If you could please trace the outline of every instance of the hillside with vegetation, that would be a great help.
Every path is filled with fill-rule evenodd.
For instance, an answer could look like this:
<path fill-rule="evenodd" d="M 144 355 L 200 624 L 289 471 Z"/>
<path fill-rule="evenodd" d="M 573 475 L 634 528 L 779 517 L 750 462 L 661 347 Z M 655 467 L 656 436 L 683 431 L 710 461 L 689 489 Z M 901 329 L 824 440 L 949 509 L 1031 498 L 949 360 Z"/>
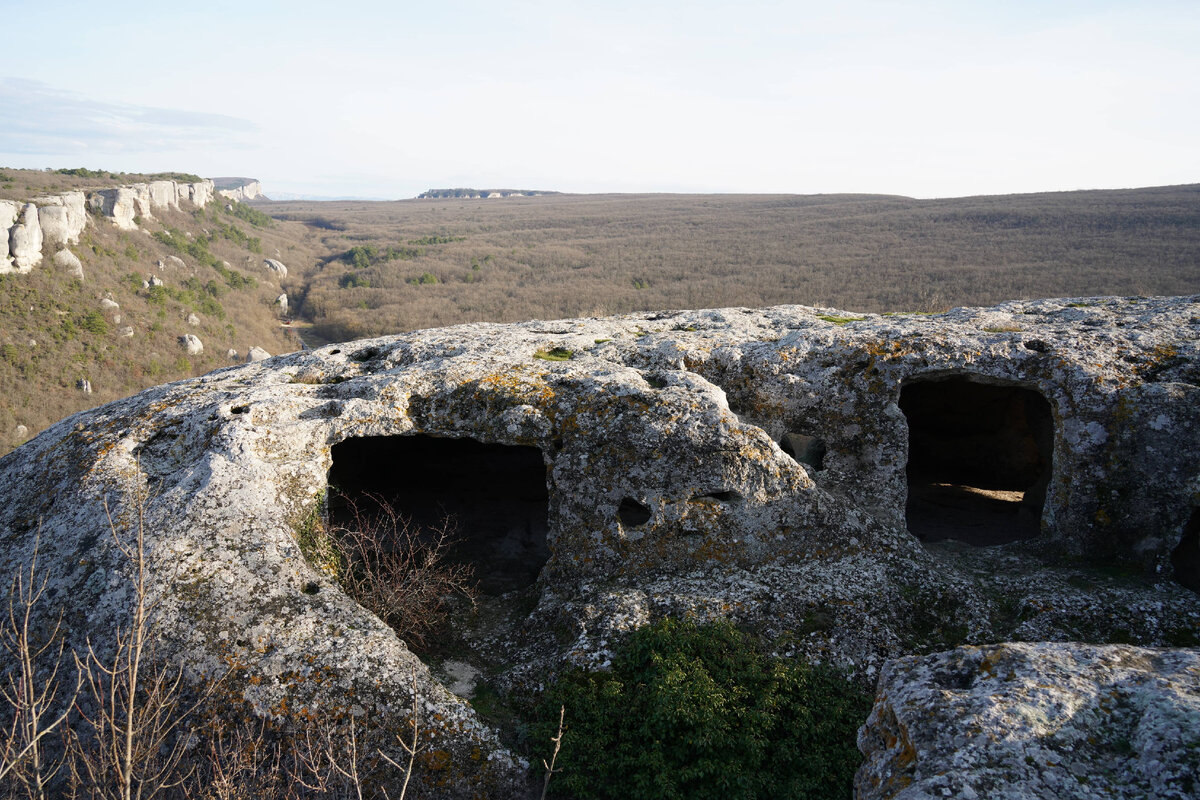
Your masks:
<path fill-rule="evenodd" d="M 247 205 L 219 199 L 202 209 L 185 203 L 181 210 L 156 211 L 153 219 L 138 219 L 139 230 L 120 231 L 106 218 L 91 213 L 79 243 L 68 248 L 82 261 L 83 279 L 55 265 L 48 250 L 41 264 L 27 274 L 0 275 L 0 456 L 67 414 L 134 393 L 149 386 L 197 375 L 244 359 L 251 346 L 276 354 L 300 348 L 292 332 L 283 327 L 277 298 L 291 289 L 289 280 L 263 266 L 265 256 L 296 265 L 311 259 L 302 226 L 274 220 Z M 58 172 L 0 169 L 0 199 L 25 201 L 56 192 L 102 188 L 161 178 L 189 179 L 196 176 L 129 175 L 87 170 Z M 203 352 L 190 353 L 180 338 L 191 334 L 202 342 Z"/>
<path fill-rule="evenodd" d="M 322 339 L 336 340 L 472 321 L 512 321 L 612 314 L 656 309 L 805 304 L 872 312 L 940 310 L 956 306 L 1053 296 L 1187 294 L 1200 290 L 1200 185 L 927 200 L 877 195 L 562 195 L 509 199 L 500 204 L 465 200 L 374 202 L 279 202 L 257 206 L 278 219 L 302 222 L 319 237 L 324 256 L 295 292 L 300 312 Z"/>

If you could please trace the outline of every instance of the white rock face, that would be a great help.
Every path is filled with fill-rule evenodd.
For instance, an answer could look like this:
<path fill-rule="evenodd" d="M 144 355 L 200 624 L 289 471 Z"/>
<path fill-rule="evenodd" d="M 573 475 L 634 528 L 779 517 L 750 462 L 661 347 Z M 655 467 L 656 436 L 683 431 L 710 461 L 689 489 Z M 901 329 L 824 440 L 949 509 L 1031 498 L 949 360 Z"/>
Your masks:
<path fill-rule="evenodd" d="M 37 206 L 30 203 L 24 206 L 21 216 L 21 222 L 13 225 L 9 232 L 9 249 L 17 272 L 26 273 L 42 261 L 42 251 L 43 237 L 40 225 Z"/>
<path fill-rule="evenodd" d="M 151 206 L 152 210 L 178 209 L 178 190 L 175 182 L 168 180 L 150 182 L 148 186 Z"/>
<path fill-rule="evenodd" d="M 858 737 L 866 760 L 855 777 L 857 800 L 940 800 L 945 797 L 1013 800 L 1044 797 L 1179 798 L 1191 795 L 1200 772 L 1200 650 L 1168 650 L 1055 642 L 1003 644 L 961 648 L 929 656 L 910 656 L 888 664 L 880 677 L 875 707 Z"/>
<path fill-rule="evenodd" d="M 288 311 L 288 298 L 285 292 L 276 297 L 275 304 L 280 307 L 280 312 L 282 315 L 286 315 Z"/>
<path fill-rule="evenodd" d="M 14 271 L 9 248 L 10 230 L 16 221 L 20 207 L 14 202 L 0 199 L 0 275 Z"/>
<path fill-rule="evenodd" d="M 45 243 L 51 246 L 64 246 L 70 244 L 78 244 L 79 238 L 86 226 L 87 218 L 85 195 L 81 192 L 75 191 L 59 195 L 37 198 L 34 202 L 39 205 L 39 221 L 43 231 Z"/>
<path fill-rule="evenodd" d="M 145 219 L 153 219 L 153 213 L 149 185 L 145 183 L 138 183 L 127 187 L 133 192 L 134 196 L 135 213 Z"/>
<path fill-rule="evenodd" d="M 223 188 L 216 192 L 220 196 L 235 201 L 242 202 L 263 196 L 261 183 L 257 180 L 243 179 L 238 180 L 227 178 L 216 178 L 215 182 L 220 182 Z"/>
<path fill-rule="evenodd" d="M 271 357 L 271 354 L 263 348 L 256 346 L 252 346 L 249 350 L 246 357 L 246 363 L 252 363 L 265 360 Z"/>
<path fill-rule="evenodd" d="M 192 334 L 189 334 L 179 337 L 179 343 L 189 355 L 196 355 L 203 352 L 203 344 L 199 338 Z"/>
<path fill-rule="evenodd" d="M 181 269 L 186 268 L 186 263 L 180 258 L 176 256 L 170 255 L 165 258 L 164 266 L 174 267 Z"/>
<path fill-rule="evenodd" d="M 288 273 L 287 267 L 282 262 L 275 259 L 268 258 L 263 261 L 264 267 L 279 274 L 279 277 L 286 277 Z"/>
<path fill-rule="evenodd" d="M 53 263 L 58 267 L 66 271 L 72 276 L 80 280 L 84 280 L 85 276 L 82 264 L 80 260 L 74 253 L 67 249 L 63 249 L 55 253 L 53 259 Z"/>
<path fill-rule="evenodd" d="M 207 179 L 197 183 L 189 184 L 191 191 L 191 201 L 196 205 L 202 208 L 212 201 L 214 197 L 214 186 L 213 181 Z"/>
<path fill-rule="evenodd" d="M 138 195 L 132 188 L 126 187 L 117 188 L 99 190 L 90 196 L 89 202 L 95 207 L 99 209 L 101 214 L 112 219 L 114 225 L 123 230 L 137 230 L 133 217 L 138 214 Z"/>

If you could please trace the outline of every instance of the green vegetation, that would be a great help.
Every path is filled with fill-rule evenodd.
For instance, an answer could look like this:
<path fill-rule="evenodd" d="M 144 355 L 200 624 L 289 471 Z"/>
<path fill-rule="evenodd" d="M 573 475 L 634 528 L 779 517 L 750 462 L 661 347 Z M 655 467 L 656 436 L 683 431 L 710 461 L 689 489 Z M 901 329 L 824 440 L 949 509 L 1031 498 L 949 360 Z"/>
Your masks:
<path fill-rule="evenodd" d="M 534 358 L 543 360 L 554 361 L 565 361 L 571 359 L 574 353 L 569 349 L 561 347 L 555 347 L 550 349 L 539 349 L 534 354 Z"/>
<path fill-rule="evenodd" d="M 231 200 L 227 200 L 223 203 L 217 203 L 216 207 L 256 227 L 263 228 L 271 228 L 274 224 L 274 220 L 268 215 L 246 204 Z"/>
<path fill-rule="evenodd" d="M 429 272 L 426 272 L 416 278 L 411 279 L 407 282 L 414 285 L 434 285 L 440 283 L 440 282 L 436 275 Z"/>
<path fill-rule="evenodd" d="M 819 319 L 839 326 L 854 322 L 860 321 L 864 318 L 858 317 L 832 315 L 824 315 L 818 315 Z"/>
<path fill-rule="evenodd" d="M 704 625 L 668 619 L 634 632 L 614 657 L 611 671 L 572 670 L 561 675 L 542 697 L 530 738 L 541 751 L 536 756 L 549 760 L 548 742 L 555 732 L 561 707 L 566 709 L 566 723 L 554 781 L 554 788 L 580 800 L 637 798 L 644 800 L 844 799 L 851 795 L 853 775 L 861 760 L 855 743 L 857 729 L 871 707 L 871 696 L 832 669 L 769 655 L 756 640 L 724 621 Z"/>
<path fill-rule="evenodd" d="M 408 245 L 429 246 L 465 241 L 467 237 L 459 236 L 447 235 L 431 235 L 409 240 Z"/>
<path fill-rule="evenodd" d="M 369 245 L 352 247 L 341 256 L 340 260 L 358 269 L 366 268 L 378 263 L 384 263 L 395 260 L 411 260 L 423 255 L 424 251 L 418 248 L 390 246 L 382 249 Z"/>
<path fill-rule="evenodd" d="M 85 178 L 113 178 L 114 174 L 101 170 L 93 170 L 82 167 L 77 168 L 64 168 L 55 170 L 56 175 L 57 174 Z"/>

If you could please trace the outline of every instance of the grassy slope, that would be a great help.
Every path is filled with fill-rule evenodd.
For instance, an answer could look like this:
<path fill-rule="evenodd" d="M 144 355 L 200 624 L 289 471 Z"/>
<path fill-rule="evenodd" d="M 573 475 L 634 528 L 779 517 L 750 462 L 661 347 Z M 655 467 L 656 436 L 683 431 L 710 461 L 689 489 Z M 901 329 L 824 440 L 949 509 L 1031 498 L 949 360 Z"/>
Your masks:
<path fill-rule="evenodd" d="M 231 363 L 226 350 L 236 349 L 243 357 L 252 344 L 274 353 L 296 350 L 300 343 L 281 326 L 274 300 L 291 285 L 262 267 L 263 257 L 277 257 L 291 268 L 312 260 L 302 225 L 276 222 L 258 228 L 227 212 L 225 202 L 214 202 L 205 209 L 163 212 L 143 222 L 144 231 L 119 232 L 107 219 L 92 216 L 78 246 L 69 248 L 82 260 L 86 278 L 81 283 L 53 265 L 48 247 L 43 262 L 29 274 L 0 276 L 0 456 L 20 442 L 15 427 L 24 425 L 31 436 L 66 415 L 163 382 L 198 375 Z M 208 247 L 215 259 L 230 263 L 231 271 L 209 265 L 154 238 L 151 234 L 169 227 L 196 239 L 219 229 L 237 228 L 248 238 L 259 238 L 259 254 L 238 242 L 218 237 Z M 126 183 L 128 175 L 114 180 L 81 180 L 76 188 L 52 175 L 33 171 L 28 190 L 21 170 L 2 170 L 16 179 L 0 189 L 0 197 Z M 205 344 L 202 354 L 188 357 L 177 338 L 191 332 Z M 140 284 L 151 273 L 165 280 L 165 289 L 146 291 Z M 185 267 L 155 265 L 172 254 L 184 260 Z M 75 386 L 81 378 L 90 381 L 94 394 L 86 395 Z M 105 297 L 119 303 L 119 310 L 105 310 L 100 304 Z M 239 275 L 254 279 L 254 285 L 230 286 L 241 283 Z M 133 337 L 120 337 L 120 328 L 133 327 Z M 198 326 L 186 322 L 191 313 L 201 320 Z"/>
<path fill-rule="evenodd" d="M 1200 185 L 1146 189 L 923 200 L 891 196 L 573 195 L 497 200 L 415 200 L 395 202 L 274 203 L 259 207 L 278 217 L 307 222 L 332 258 L 357 245 L 421 250 L 421 254 L 358 268 L 334 257 L 308 276 L 303 314 L 327 337 L 338 339 L 475 320 L 509 321 L 684 307 L 751 306 L 797 303 L 870 311 L 933 310 L 1019 298 L 1103 294 L 1185 294 L 1200 290 Z M 427 246 L 412 244 L 437 233 L 465 239 Z M 412 284 L 425 273 L 437 277 L 438 283 Z"/>

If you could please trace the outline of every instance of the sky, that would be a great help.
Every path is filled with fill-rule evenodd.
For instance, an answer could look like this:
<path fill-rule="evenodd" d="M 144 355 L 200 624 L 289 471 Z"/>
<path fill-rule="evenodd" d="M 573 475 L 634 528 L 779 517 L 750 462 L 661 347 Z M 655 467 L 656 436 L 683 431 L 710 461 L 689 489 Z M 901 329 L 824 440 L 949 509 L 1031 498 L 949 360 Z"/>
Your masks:
<path fill-rule="evenodd" d="M 77 167 L 134 172 L 171 171 L 260 178 L 267 192 L 400 199 L 434 187 L 514 188 L 583 192 L 881 193 L 933 197 L 1200 183 L 1200 2 L 1078 0 L 767 2 L 575 2 L 571 0 L 410 0 L 134 2 L 0 0 L 4 58 L 0 63 L 0 167 Z"/>

